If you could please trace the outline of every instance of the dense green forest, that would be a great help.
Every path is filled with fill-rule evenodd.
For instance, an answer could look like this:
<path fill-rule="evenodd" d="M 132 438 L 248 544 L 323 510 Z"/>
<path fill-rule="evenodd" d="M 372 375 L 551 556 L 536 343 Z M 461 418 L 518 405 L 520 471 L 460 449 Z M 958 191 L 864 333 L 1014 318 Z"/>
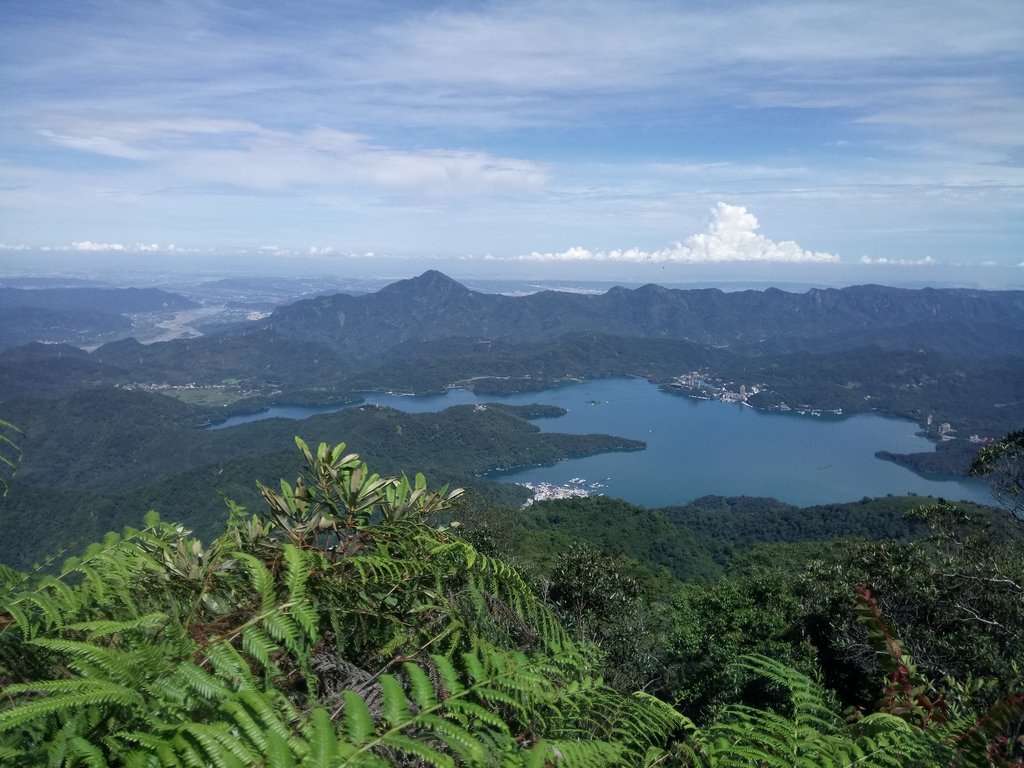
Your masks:
<path fill-rule="evenodd" d="M 260 501 L 248 511 L 232 503 L 226 524 L 210 539 L 150 512 L 141 526 L 110 535 L 53 569 L 28 573 L 0 566 L 0 760 L 10 765 L 97 766 L 587 765 L 656 766 L 1019 766 L 1024 764 L 1024 643 L 1024 542 L 1016 517 L 938 502 L 876 501 L 850 530 L 851 508 L 823 508 L 803 526 L 791 508 L 755 517 L 764 500 L 703 499 L 685 507 L 655 513 L 605 498 L 535 505 L 509 525 L 508 513 L 462 506 L 462 489 L 431 490 L 424 477 L 378 476 L 343 445 L 313 449 L 297 440 L 301 470 L 296 481 L 259 485 Z M 1012 436 L 980 457 L 975 469 L 1018 498 L 1022 442 Z M 707 532 L 720 538 L 701 562 L 696 538 L 671 537 L 713 514 L 722 521 Z M 886 529 L 899 537 L 869 540 L 863 532 Z M 7 428 L 8 448 L 20 435 Z"/>
<path fill-rule="evenodd" d="M 208 538 L 223 527 L 228 508 L 218 499 L 222 494 L 249 506 L 259 500 L 254 478 L 288 476 L 299 470 L 296 456 L 286 448 L 294 434 L 295 422 L 285 419 L 268 419 L 224 430 L 204 430 L 196 427 L 208 411 L 154 393 L 88 388 L 64 398 L 46 401 L 35 399 L 8 401 L 5 415 L 20 428 L 24 458 L 12 483 L 17 491 L 0 502 L 0 522 L 6 534 L 0 539 L 0 561 L 22 569 L 64 547 L 74 549 L 120 527 L 137 523 L 140 510 L 156 509 Z M 643 448 L 642 442 L 606 435 L 570 435 L 541 431 L 527 419 L 555 416 L 560 411 L 541 405 L 517 407 L 494 405 L 481 408 L 460 405 L 437 413 L 410 414 L 387 408 L 356 407 L 317 416 L 303 422 L 308 435 L 320 442 L 346 434 L 350 445 L 383 471 L 394 473 L 423 471 L 439 481 L 474 487 L 474 503 L 522 504 L 526 492 L 522 488 L 488 481 L 480 475 L 495 469 L 554 463 L 563 458 Z M 40 506 L 42 497 L 59 502 Z"/>

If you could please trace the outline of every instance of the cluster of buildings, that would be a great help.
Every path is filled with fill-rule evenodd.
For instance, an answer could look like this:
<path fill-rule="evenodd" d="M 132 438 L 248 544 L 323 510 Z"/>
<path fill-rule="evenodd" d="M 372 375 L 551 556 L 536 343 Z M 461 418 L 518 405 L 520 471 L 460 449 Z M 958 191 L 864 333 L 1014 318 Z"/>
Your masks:
<path fill-rule="evenodd" d="M 566 484 L 556 484 L 544 482 L 532 483 L 525 481 L 517 484 L 528 489 L 532 495 L 525 503 L 524 507 L 532 505 L 535 501 L 544 501 L 548 500 L 587 497 L 600 491 L 605 486 L 598 482 L 587 483 L 585 478 L 571 478 Z"/>
<path fill-rule="evenodd" d="M 682 391 L 689 396 L 704 399 L 711 399 L 729 402 L 739 402 L 746 403 L 749 397 L 762 391 L 758 385 L 753 385 L 749 388 L 741 384 L 737 390 L 729 389 L 734 383 L 712 378 L 706 373 L 699 371 L 693 371 L 676 377 L 667 387 Z"/>

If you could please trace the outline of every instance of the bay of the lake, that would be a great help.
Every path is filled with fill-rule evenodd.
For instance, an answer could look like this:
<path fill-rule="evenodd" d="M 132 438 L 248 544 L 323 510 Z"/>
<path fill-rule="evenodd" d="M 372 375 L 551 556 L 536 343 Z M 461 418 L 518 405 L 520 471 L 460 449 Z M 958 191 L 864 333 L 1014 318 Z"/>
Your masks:
<path fill-rule="evenodd" d="M 365 402 L 412 412 L 436 411 L 453 405 L 499 402 L 515 405 L 542 403 L 564 407 L 568 412 L 562 417 L 533 421 L 541 430 L 568 433 L 605 433 L 647 442 L 645 451 L 606 454 L 562 461 L 556 465 L 496 473 L 492 477 L 505 482 L 566 484 L 575 479 L 600 486 L 599 492 L 653 508 L 683 503 L 704 495 L 773 497 L 798 506 L 857 500 L 865 496 L 916 494 L 992 504 L 991 495 L 983 482 L 956 478 L 926 478 L 874 456 L 878 450 L 902 453 L 933 451 L 932 443 L 917 434 L 918 428 L 913 422 L 875 415 L 817 416 L 761 411 L 745 405 L 693 399 L 670 394 L 641 379 L 617 378 L 586 381 L 546 390 L 505 396 L 479 396 L 462 388 L 440 395 L 419 397 L 374 393 L 366 395 Z M 303 418 L 335 408 L 283 406 L 259 414 L 231 418 L 220 427 L 271 417 Z"/>

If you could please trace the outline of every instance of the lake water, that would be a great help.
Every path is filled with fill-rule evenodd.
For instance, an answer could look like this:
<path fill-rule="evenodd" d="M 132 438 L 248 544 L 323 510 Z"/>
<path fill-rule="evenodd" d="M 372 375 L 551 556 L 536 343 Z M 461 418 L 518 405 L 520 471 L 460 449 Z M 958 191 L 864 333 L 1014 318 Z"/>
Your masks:
<path fill-rule="evenodd" d="M 569 433 L 605 433 L 645 441 L 649 448 L 638 452 L 605 454 L 495 475 L 500 481 L 563 484 L 580 478 L 587 484 L 598 483 L 602 493 L 652 507 L 683 503 L 703 495 L 768 496 L 800 506 L 854 500 L 867 496 L 911 493 L 992 503 L 986 484 L 974 480 L 924 478 L 899 466 L 874 458 L 877 450 L 905 453 L 933 450 L 932 443 L 916 434 L 916 423 L 874 415 L 813 417 L 762 411 L 738 404 L 690 399 L 662 392 L 655 386 L 641 379 L 602 379 L 545 390 L 502 397 L 480 396 L 459 388 L 444 395 L 417 397 L 381 394 L 368 394 L 365 401 L 410 412 L 436 411 L 453 405 L 492 402 L 515 404 L 541 403 L 565 407 L 569 412 L 563 417 L 533 421 L 541 430 Z M 303 418 L 339 407 L 304 408 L 284 405 L 258 414 L 232 418 L 221 427 L 274 416 Z"/>

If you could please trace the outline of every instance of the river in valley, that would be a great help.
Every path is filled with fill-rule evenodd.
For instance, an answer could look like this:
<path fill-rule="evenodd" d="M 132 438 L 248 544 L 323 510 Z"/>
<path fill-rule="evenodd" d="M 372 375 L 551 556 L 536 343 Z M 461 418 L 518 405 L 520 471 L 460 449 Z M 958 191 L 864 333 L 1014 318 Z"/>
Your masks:
<path fill-rule="evenodd" d="M 915 494 L 993 503 L 985 483 L 960 478 L 926 478 L 873 456 L 879 450 L 901 453 L 932 451 L 932 443 L 918 435 L 916 423 L 877 415 L 815 416 L 760 411 L 741 404 L 699 400 L 668 394 L 642 379 L 617 378 L 588 381 L 542 391 L 505 396 L 480 396 L 460 388 L 443 395 L 419 397 L 371 393 L 364 401 L 409 412 L 436 411 L 453 405 L 499 402 L 515 405 L 539 403 L 561 406 L 569 411 L 565 416 L 533 421 L 541 430 L 571 433 L 604 433 L 646 441 L 645 451 L 606 454 L 562 461 L 555 465 L 493 474 L 503 482 L 563 485 L 572 484 L 649 507 L 679 504 L 706 495 L 773 497 L 800 506 L 854 500 L 867 496 Z M 298 419 L 340 408 L 280 406 L 258 414 L 233 417 L 218 428 L 275 416 Z"/>

